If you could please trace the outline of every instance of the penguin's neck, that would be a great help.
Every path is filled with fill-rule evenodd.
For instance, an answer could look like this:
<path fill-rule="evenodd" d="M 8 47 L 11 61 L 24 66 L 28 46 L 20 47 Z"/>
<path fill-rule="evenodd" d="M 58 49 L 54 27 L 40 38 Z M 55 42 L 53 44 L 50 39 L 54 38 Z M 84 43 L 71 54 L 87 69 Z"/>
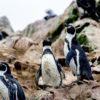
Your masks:
<path fill-rule="evenodd" d="M 51 46 L 44 46 L 43 49 L 44 52 L 46 49 L 50 49 L 52 52 Z"/>
<path fill-rule="evenodd" d="M 75 33 L 74 34 L 74 35 L 73 35 L 69 33 L 67 33 L 66 38 L 68 40 L 70 48 L 71 48 L 72 41 L 75 36 Z"/>

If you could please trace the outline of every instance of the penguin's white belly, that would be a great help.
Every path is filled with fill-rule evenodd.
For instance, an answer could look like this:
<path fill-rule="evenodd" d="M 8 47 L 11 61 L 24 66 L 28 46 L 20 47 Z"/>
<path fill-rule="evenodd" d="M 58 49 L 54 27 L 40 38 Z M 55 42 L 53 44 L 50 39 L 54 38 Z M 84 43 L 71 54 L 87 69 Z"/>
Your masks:
<path fill-rule="evenodd" d="M 3 95 L 4 100 L 9 100 L 9 96 L 8 89 L 2 81 L 0 79 L 0 90 L 2 97 Z"/>
<path fill-rule="evenodd" d="M 72 70 L 72 72 L 76 75 L 77 74 L 76 69 L 76 65 L 73 58 L 72 58 L 70 62 L 70 66 Z M 68 45 L 65 41 L 64 46 L 64 52 L 65 58 L 69 52 Z"/>
<path fill-rule="evenodd" d="M 77 75 L 76 66 L 76 65 L 73 58 L 72 58 L 70 62 L 70 66 L 72 70 L 72 72 L 76 75 Z"/>
<path fill-rule="evenodd" d="M 42 76 L 44 84 L 50 85 L 55 86 L 53 87 L 59 86 L 60 82 L 61 82 L 61 78 L 57 68 L 57 66 L 55 62 L 54 57 L 50 54 L 45 54 L 42 58 Z"/>

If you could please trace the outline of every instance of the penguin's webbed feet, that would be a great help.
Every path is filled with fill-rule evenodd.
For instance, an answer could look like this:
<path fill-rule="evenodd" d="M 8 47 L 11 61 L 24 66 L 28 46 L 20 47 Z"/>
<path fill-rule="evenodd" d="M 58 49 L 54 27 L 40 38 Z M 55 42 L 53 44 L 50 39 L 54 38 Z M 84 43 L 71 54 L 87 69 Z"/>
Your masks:
<path fill-rule="evenodd" d="M 81 78 L 81 76 L 79 75 L 77 75 L 77 80 L 73 81 L 73 83 L 81 84 L 82 83 Z"/>

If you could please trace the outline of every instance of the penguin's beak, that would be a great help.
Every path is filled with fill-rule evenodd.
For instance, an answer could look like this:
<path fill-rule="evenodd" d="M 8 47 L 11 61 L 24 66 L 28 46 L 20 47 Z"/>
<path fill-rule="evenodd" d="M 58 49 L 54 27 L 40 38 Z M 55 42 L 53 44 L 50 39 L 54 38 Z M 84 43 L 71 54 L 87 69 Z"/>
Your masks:
<path fill-rule="evenodd" d="M 68 27 L 70 25 L 66 23 L 65 22 L 65 27 Z"/>

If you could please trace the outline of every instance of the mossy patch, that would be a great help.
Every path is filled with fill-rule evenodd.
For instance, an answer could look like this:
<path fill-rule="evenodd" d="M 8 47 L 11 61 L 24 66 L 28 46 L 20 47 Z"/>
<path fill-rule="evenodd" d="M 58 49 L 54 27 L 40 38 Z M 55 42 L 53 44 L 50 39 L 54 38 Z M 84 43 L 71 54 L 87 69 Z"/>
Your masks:
<path fill-rule="evenodd" d="M 89 41 L 86 35 L 84 34 L 78 34 L 77 37 L 78 42 L 82 45 L 88 45 L 89 43 Z"/>
<path fill-rule="evenodd" d="M 92 52 L 94 50 L 92 46 L 90 44 L 87 36 L 83 33 L 79 34 L 77 34 L 77 39 L 80 45 L 83 47 L 84 51 L 88 52 Z"/>
<path fill-rule="evenodd" d="M 67 19 L 66 17 L 65 23 L 71 23 L 75 22 L 78 18 L 79 16 L 79 12 L 77 8 L 72 7 L 69 13 L 68 14 Z"/>
<path fill-rule="evenodd" d="M 52 38 L 53 42 L 57 40 L 58 39 L 60 35 L 62 30 L 63 30 L 64 26 L 62 23 L 52 34 L 52 36 L 53 40 Z"/>

